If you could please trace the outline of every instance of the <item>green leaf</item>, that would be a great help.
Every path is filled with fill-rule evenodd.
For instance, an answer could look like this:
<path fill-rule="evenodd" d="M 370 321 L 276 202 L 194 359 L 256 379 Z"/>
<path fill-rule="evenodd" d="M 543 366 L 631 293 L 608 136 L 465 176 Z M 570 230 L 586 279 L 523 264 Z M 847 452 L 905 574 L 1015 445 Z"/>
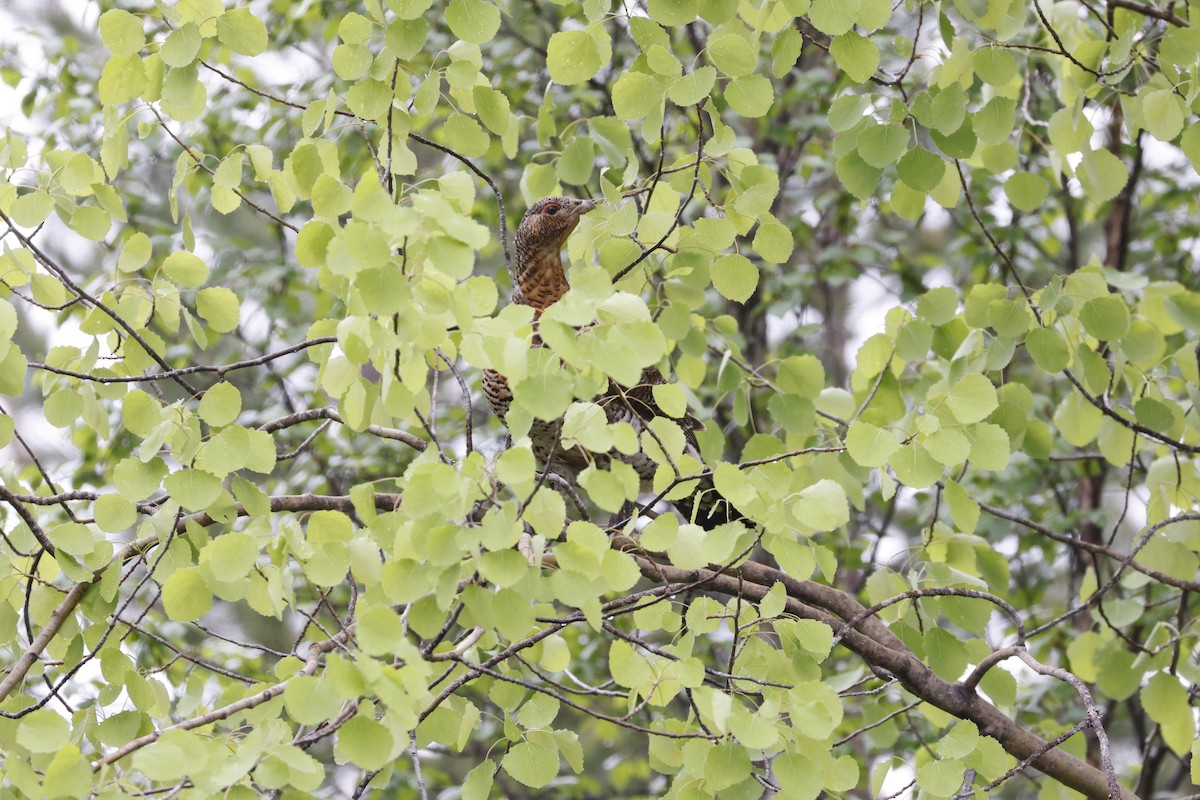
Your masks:
<path fill-rule="evenodd" d="M 1003 97 L 994 97 L 986 105 L 974 114 L 973 121 L 973 128 L 979 140 L 986 144 L 995 144 L 1005 141 L 1011 136 L 1015 123 L 1016 104 L 1014 100 Z"/>
<path fill-rule="evenodd" d="M 878 183 L 883 171 L 866 163 L 856 149 L 848 153 L 836 162 L 836 173 L 843 184 L 852 195 L 861 200 L 866 200 L 873 197 L 878 187 Z"/>
<path fill-rule="evenodd" d="M 200 417 L 211 426 L 217 427 L 229 424 L 236 419 L 241 410 L 242 400 L 240 392 L 231 384 L 227 382 L 221 382 L 213 386 L 205 392 L 198 409 Z"/>
<path fill-rule="evenodd" d="M 827 116 L 831 128 L 836 132 L 842 132 L 848 130 L 860 122 L 871 107 L 871 96 L 864 94 L 846 94 L 834 99 L 829 108 Z"/>
<path fill-rule="evenodd" d="M 19 225 L 32 228 L 42 224 L 54 209 L 54 201 L 48 194 L 39 191 L 26 193 L 13 201 L 10 213 L 12 217 Z"/>
<path fill-rule="evenodd" d="M 1187 753 L 1196 734 L 1196 727 L 1186 689 L 1175 676 L 1161 672 L 1154 675 L 1140 693 L 1142 703 L 1150 717 L 1161 726 L 1163 740 L 1177 756 L 1182 756 Z"/>
<path fill-rule="evenodd" d="M 795 27 L 790 27 L 779 33 L 771 47 L 772 61 L 772 74 L 777 78 L 781 78 L 793 68 L 802 52 L 803 44 L 803 35 Z"/>
<path fill-rule="evenodd" d="M 968 458 L 970 450 L 970 444 L 966 436 L 960 431 L 953 428 L 943 427 L 925 436 L 922 442 L 926 450 L 937 462 L 946 466 L 955 466 L 961 464 Z"/>
<path fill-rule="evenodd" d="M 460 113 L 453 113 L 446 121 L 443 127 L 443 131 L 449 144 L 463 156 L 472 157 L 478 157 L 486 154 L 491 142 L 491 138 L 475 119 Z"/>
<path fill-rule="evenodd" d="M 244 157 L 241 152 L 237 152 L 224 159 L 213 175 L 213 181 L 215 186 L 232 189 L 237 187 L 241 184 L 244 161 Z"/>
<path fill-rule="evenodd" d="M 130 272 L 137 271 L 148 262 L 152 254 L 152 244 L 146 233 L 138 232 L 128 238 L 124 243 L 118 257 L 117 264 L 118 269 L 123 272 Z"/>
<path fill-rule="evenodd" d="M 778 364 L 776 383 L 783 392 L 810 399 L 816 399 L 825 387 L 826 374 L 822 363 L 813 355 L 787 357 Z"/>
<path fill-rule="evenodd" d="M 361 614 L 359 618 L 356 633 L 363 651 L 370 655 L 378 656 L 393 652 L 405 638 L 405 627 L 399 616 L 388 607 L 374 607 Z M 345 569 L 339 564 L 335 571 L 339 573 L 339 577 L 345 575 Z"/>
<path fill-rule="evenodd" d="M 930 107 L 928 124 L 935 131 L 945 136 L 950 136 L 962 127 L 967 115 L 967 98 L 961 87 L 957 84 L 953 84 L 934 95 Z"/>
<path fill-rule="evenodd" d="M 731 33 L 710 38 L 707 44 L 708 53 L 715 66 L 723 73 L 732 77 L 739 77 L 749 75 L 754 72 L 757 65 L 758 54 L 748 41 L 741 35 Z"/>
<path fill-rule="evenodd" d="M 924 192 L 932 191 L 940 182 L 945 171 L 945 161 L 934 153 L 919 147 L 914 147 L 906 152 L 900 160 L 897 166 L 898 174 L 903 181 L 916 190 Z M 908 139 L 906 134 L 903 142 L 907 147 Z"/>
<path fill-rule="evenodd" d="M 1163 89 L 1145 93 L 1140 99 L 1144 126 L 1155 138 L 1164 143 L 1173 141 L 1183 129 L 1186 110 L 1183 99 L 1177 96 L 1175 92 L 1169 89 Z"/>
<path fill-rule="evenodd" d="M 186 287 L 195 287 L 201 285 L 207 280 L 209 273 L 208 267 L 200 258 L 189 252 L 179 251 L 171 254 L 163 261 L 162 269 L 172 280 Z"/>
<path fill-rule="evenodd" d="M 1145 397 L 1137 401 L 1134 406 L 1135 415 L 1139 424 L 1157 431 L 1168 434 L 1174 426 L 1176 417 L 1165 403 L 1153 398 Z"/>
<path fill-rule="evenodd" d="M 710 272 L 714 288 L 725 297 L 736 302 L 743 303 L 752 295 L 758 284 L 759 277 L 758 271 L 747 258 L 739 254 L 728 254 L 717 259 L 712 265 Z"/>
<path fill-rule="evenodd" d="M 385 725 L 361 713 L 340 728 L 337 734 L 338 738 L 335 750 L 339 762 L 348 761 L 365 770 L 380 770 L 392 761 L 395 743 L 392 733 Z"/>
<path fill-rule="evenodd" d="M 38 795 L 52 798 L 88 796 L 92 791 L 92 780 L 89 762 L 83 758 L 78 748 L 73 744 L 67 744 L 59 749 L 55 756 L 45 768 L 43 785 Z"/>
<path fill-rule="evenodd" d="M 0 447 L 5 447 L 12 441 L 15 431 L 15 423 L 10 415 L 0 413 Z"/>
<path fill-rule="evenodd" d="M 303 725 L 315 726 L 333 717 L 339 711 L 343 700 L 331 689 L 329 682 L 315 676 L 302 675 L 292 678 L 288 683 L 283 694 L 285 708 L 292 719 Z M 344 735 L 344 727 L 339 730 L 339 735 Z"/>
<path fill-rule="evenodd" d="M 694 105 L 709 97 L 715 82 L 717 72 L 715 68 L 710 66 L 697 67 L 693 72 L 685 74 L 671 85 L 667 92 L 668 98 L 677 105 L 684 106 Z"/>
<path fill-rule="evenodd" d="M 961 786 L 963 782 L 963 774 L 967 768 L 962 762 L 954 759 L 941 759 L 927 762 L 917 769 L 917 782 L 920 787 L 935 797 L 948 797 L 954 794 Z"/>
<path fill-rule="evenodd" d="M 985 376 L 978 374 L 970 374 L 955 383 L 947 394 L 947 403 L 951 412 L 959 422 L 966 424 L 982 421 L 999 405 L 995 387 Z"/>
<path fill-rule="evenodd" d="M 198 27 L 193 23 L 188 23 L 170 32 L 159 51 L 164 63 L 171 68 L 182 67 L 192 64 L 197 57 L 202 40 Z"/>
<path fill-rule="evenodd" d="M 55 752 L 66 743 L 70 728 L 66 718 L 48 708 L 42 708 L 27 715 L 21 719 L 16 731 L 16 742 L 33 753 L 50 753 Z"/>
<path fill-rule="evenodd" d="M 961 127 L 948 135 L 944 135 L 935 130 L 931 132 L 932 139 L 942 153 L 951 158 L 966 159 L 973 156 L 978 145 L 978 141 L 972 125 L 964 123 Z"/>
<path fill-rule="evenodd" d="M 110 229 L 112 220 L 104 210 L 93 206 L 81 206 L 73 213 L 70 222 L 70 226 L 83 237 L 92 241 L 100 241 L 104 239 Z"/>
<path fill-rule="evenodd" d="M 1105 149 L 1085 151 L 1076 172 L 1078 178 L 1088 198 L 1097 203 L 1102 203 L 1112 199 L 1123 189 L 1128 180 L 1128 172 L 1124 163 L 1117 156 Z"/>
<path fill-rule="evenodd" d="M 860 0 L 814 0 L 808 13 L 809 21 L 821 32 L 831 36 L 837 36 L 845 33 L 851 29 L 855 23 L 860 9 Z"/>
<path fill-rule="evenodd" d="M 146 90 L 148 84 L 145 66 L 141 58 L 136 55 L 122 56 L 113 55 L 107 62 L 100 77 L 98 85 L 100 102 L 106 105 L 116 105 L 136 99 Z"/>
<path fill-rule="evenodd" d="M 515 550 L 501 550 L 484 553 L 480 558 L 478 562 L 480 574 L 491 583 L 500 587 L 508 587 L 514 585 L 528 573 L 529 565 L 525 557 Z"/>
<path fill-rule="evenodd" d="M 212 594 L 205 583 L 199 567 L 186 567 L 173 572 L 162 584 L 162 600 L 164 609 L 170 619 L 183 622 L 195 621 L 208 613 L 212 606 Z"/>
<path fill-rule="evenodd" d="M 1080 151 L 1087 145 L 1093 132 L 1093 128 L 1089 120 L 1078 109 L 1066 107 L 1060 109 L 1052 115 L 1049 121 L 1048 133 L 1052 144 L 1063 155 Z"/>
<path fill-rule="evenodd" d="M 501 92 L 486 86 L 475 86 L 472 91 L 476 114 L 488 129 L 498 135 L 503 136 L 509 129 L 512 122 L 512 115 L 508 98 Z"/>
<path fill-rule="evenodd" d="M 973 62 L 974 71 L 984 82 L 993 86 L 1000 87 L 1010 82 L 1017 74 L 1017 65 L 1016 60 L 1011 53 L 1001 47 L 986 47 L 974 53 Z"/>
<path fill-rule="evenodd" d="M 786 262 L 793 252 L 794 244 L 791 231 L 784 225 L 772 220 L 761 222 L 757 229 L 752 244 L 753 248 L 766 263 L 777 264 Z"/>
<path fill-rule="evenodd" d="M 662 25 L 669 26 L 681 25 L 692 22 L 696 17 L 698 5 L 696 0 L 648 0 L 647 9 L 651 18 Z"/>
<path fill-rule="evenodd" d="M 170 71 L 162 86 L 162 109 L 178 121 L 187 122 L 199 118 L 208 102 L 209 92 L 199 80 L 197 67 L 193 64 Z"/>
<path fill-rule="evenodd" d="M 1076 447 L 1084 447 L 1094 440 L 1098 431 L 1102 417 L 1102 412 L 1091 404 L 1076 391 L 1072 391 L 1061 403 L 1052 418 L 1059 432 L 1068 443 Z"/>
<path fill-rule="evenodd" d="M 678 78 L 682 73 L 682 63 L 672 54 L 668 48 L 661 45 L 653 45 L 646 52 L 647 63 L 655 73 L 670 79 Z"/>
<path fill-rule="evenodd" d="M 173 499 L 190 511 L 201 511 L 216 500 L 221 490 L 221 481 L 215 476 L 201 470 L 184 468 L 169 475 L 163 480 L 163 486 Z"/>
<path fill-rule="evenodd" d="M 965 533 L 970 534 L 974 532 L 979 520 L 981 511 L 977 502 L 971 498 L 966 489 L 955 481 L 947 479 L 945 483 L 945 498 L 953 520 L 958 529 Z"/>
<path fill-rule="evenodd" d="M 661 102 L 661 91 L 655 77 L 640 72 L 630 71 L 618 78 L 612 89 L 613 108 L 619 118 L 630 120 L 640 119 L 654 112 Z"/>
<path fill-rule="evenodd" d="M 126 11 L 118 9 L 111 9 L 100 15 L 99 24 L 102 41 L 112 54 L 119 56 L 131 56 L 139 52 L 145 44 L 145 36 L 142 22 L 140 18 Z"/>
<path fill-rule="evenodd" d="M 512 778 L 533 789 L 539 789 L 547 785 L 557 776 L 559 768 L 559 758 L 557 752 L 525 740 L 513 746 L 502 758 L 501 766 Z"/>
<path fill-rule="evenodd" d="M 588 33 L 582 30 L 569 30 L 555 32 L 551 37 L 548 44 L 547 66 L 552 80 L 563 85 L 574 85 L 586 82 L 592 78 L 604 63 L 596 43 Z"/>
<path fill-rule="evenodd" d="M 895 163 L 908 148 L 910 136 L 907 130 L 901 125 L 887 124 L 870 127 L 860 136 L 858 150 L 864 161 L 872 167 L 883 168 Z"/>
<path fill-rule="evenodd" d="M 1038 327 L 1032 330 L 1026 335 L 1025 342 L 1027 350 L 1034 361 L 1041 369 L 1051 374 L 1058 374 L 1070 364 L 1070 352 L 1067 343 L 1055 329 Z"/>
<path fill-rule="evenodd" d="M 607 470 L 590 466 L 579 475 L 579 483 L 588 492 L 588 496 L 601 508 L 610 512 L 617 512 L 625 502 L 636 497 L 639 484 L 637 476 L 627 464 L 614 461 Z"/>
<path fill-rule="evenodd" d="M 487 800 L 491 795 L 491 790 L 494 780 L 493 776 L 496 770 L 496 764 L 489 759 L 484 761 L 469 771 L 461 790 L 461 800 Z"/>
<path fill-rule="evenodd" d="M 225 581 L 239 580 L 253 569 L 260 555 L 259 547 L 252 536 L 241 532 L 229 532 L 210 542 L 201 553 L 201 563 L 209 566 L 218 580 Z"/>
<path fill-rule="evenodd" d="M 674 383 L 668 383 L 652 386 L 652 394 L 655 402 L 663 413 L 674 418 L 682 418 L 687 411 L 686 396 L 681 386 Z"/>
<path fill-rule="evenodd" d="M 825 781 L 825 765 L 799 753 L 784 752 L 775 758 L 772 765 L 774 776 L 783 791 L 781 795 L 798 800 L 814 800 L 821 796 Z"/>
<path fill-rule="evenodd" d="M 761 75 L 750 75 L 733 79 L 725 88 L 724 96 L 732 110 L 744 117 L 755 118 L 765 116 L 774 104 L 774 90 L 770 80 Z"/>
<path fill-rule="evenodd" d="M 206 321 L 213 330 L 224 333 L 231 331 L 238 326 L 240 315 L 240 303 L 237 296 L 230 289 L 223 287 L 209 287 L 198 291 L 196 302 L 197 313 Z"/>
<path fill-rule="evenodd" d="M 1041 207 L 1049 193 L 1049 185 L 1041 176 L 1027 172 L 1014 172 L 1006 181 L 1004 185 L 1005 194 L 1014 207 L 1021 211 L 1028 212 L 1035 211 Z"/>
<path fill-rule="evenodd" d="M 1016 338 L 1027 332 L 1034 323 L 1034 318 L 1025 299 L 1015 300 L 998 299 L 990 302 L 987 307 L 988 323 L 1001 338 Z"/>
<path fill-rule="evenodd" d="M 704 776 L 710 788 L 721 792 L 749 778 L 752 770 L 752 765 L 745 748 L 733 742 L 719 744 L 710 751 L 704 761 Z"/>
<path fill-rule="evenodd" d="M 134 389 L 127 394 L 122 407 L 122 421 L 126 428 L 134 434 L 145 437 L 150 435 L 162 421 L 162 408 L 156 400 L 140 390 Z"/>
<path fill-rule="evenodd" d="M 495 6 L 484 0 L 451 0 L 445 12 L 445 19 L 454 35 L 472 44 L 482 44 L 491 40 L 499 29 L 500 23 L 500 12 Z"/>
<path fill-rule="evenodd" d="M 1179 145 L 1187 158 L 1191 163 L 1195 171 L 1200 172 L 1200 123 L 1191 123 L 1184 131 L 1179 143 Z"/>
<path fill-rule="evenodd" d="M 926 659 L 931 667 L 938 675 L 947 680 L 952 680 L 961 675 L 969 662 L 968 646 L 953 633 L 938 626 L 927 630 L 924 639 Z"/>
<path fill-rule="evenodd" d="M 835 36 L 830 45 L 829 51 L 840 68 L 856 83 L 865 83 L 874 75 L 879 65 L 879 51 L 873 41 L 852 30 Z"/>
<path fill-rule="evenodd" d="M 1112 341 L 1119 340 L 1129 328 L 1130 322 L 1129 310 L 1123 299 L 1115 295 L 1106 295 L 1088 300 L 1080 310 L 1079 318 L 1089 334 L 1103 341 Z"/>
<path fill-rule="evenodd" d="M 557 163 L 558 178 L 564 183 L 575 185 L 582 185 L 587 184 L 592 175 L 595 165 L 595 147 L 591 138 L 586 136 L 580 136 L 573 139 L 563 151 Z"/>
<path fill-rule="evenodd" d="M 94 550 L 98 536 L 92 529 L 85 525 L 74 522 L 65 522 L 49 530 L 48 535 L 52 543 L 58 548 L 73 555 L 88 555 Z"/>
<path fill-rule="evenodd" d="M 955 724 L 953 728 L 936 743 L 935 749 L 938 754 L 945 758 L 965 758 L 978 751 L 980 740 L 980 735 L 976 724 L 966 719 Z"/>
<path fill-rule="evenodd" d="M 793 510 L 794 515 L 807 527 L 817 531 L 832 530 L 846 524 L 849 520 L 849 507 L 845 491 L 838 483 L 828 479 L 822 479 L 815 484 L 806 488 L 800 492 Z"/>
<path fill-rule="evenodd" d="M 900 446 L 900 439 L 893 431 L 877 427 L 860 419 L 851 423 L 846 436 L 847 452 L 860 466 L 873 468 L 884 466 L 893 454 Z"/>
<path fill-rule="evenodd" d="M 117 533 L 131 528 L 137 522 L 137 509 L 133 503 L 118 494 L 106 494 L 98 498 L 94 507 L 94 512 L 97 526 L 106 533 Z"/>
<path fill-rule="evenodd" d="M 218 40 L 235 52 L 247 56 L 256 56 L 265 51 L 268 43 L 268 36 L 265 24 L 251 13 L 248 8 L 241 7 L 226 12 L 216 19 Z"/>

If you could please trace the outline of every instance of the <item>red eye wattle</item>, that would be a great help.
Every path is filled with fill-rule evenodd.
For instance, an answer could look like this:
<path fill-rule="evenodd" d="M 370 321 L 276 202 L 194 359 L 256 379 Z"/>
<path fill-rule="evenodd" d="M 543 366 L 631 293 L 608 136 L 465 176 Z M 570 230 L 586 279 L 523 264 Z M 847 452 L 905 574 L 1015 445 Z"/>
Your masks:
<path fill-rule="evenodd" d="M 561 209 L 559 205 L 554 203 L 548 205 L 543 209 L 543 213 L 551 216 L 557 214 Z"/>

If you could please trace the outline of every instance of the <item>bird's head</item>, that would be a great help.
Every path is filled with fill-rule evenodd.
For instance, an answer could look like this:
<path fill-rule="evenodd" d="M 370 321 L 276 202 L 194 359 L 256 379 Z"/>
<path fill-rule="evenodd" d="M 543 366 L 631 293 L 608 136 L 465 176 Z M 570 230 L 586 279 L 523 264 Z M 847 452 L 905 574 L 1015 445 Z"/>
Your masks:
<path fill-rule="evenodd" d="M 560 248 L 577 225 L 581 216 L 596 207 L 592 201 L 561 196 L 552 196 L 537 201 L 528 209 L 518 228 L 517 235 L 518 245 L 528 252 L 540 251 L 546 248 Z"/>

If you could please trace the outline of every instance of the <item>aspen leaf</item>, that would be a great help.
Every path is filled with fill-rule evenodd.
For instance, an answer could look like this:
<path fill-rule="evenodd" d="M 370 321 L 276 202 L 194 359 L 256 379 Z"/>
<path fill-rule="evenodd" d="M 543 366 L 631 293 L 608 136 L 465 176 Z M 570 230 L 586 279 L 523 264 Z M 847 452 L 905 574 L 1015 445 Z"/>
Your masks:
<path fill-rule="evenodd" d="M 569 30 L 554 33 L 549 40 L 547 62 L 551 77 L 555 82 L 565 85 L 573 85 L 583 83 L 592 78 L 604 63 L 595 42 L 584 30 Z"/>

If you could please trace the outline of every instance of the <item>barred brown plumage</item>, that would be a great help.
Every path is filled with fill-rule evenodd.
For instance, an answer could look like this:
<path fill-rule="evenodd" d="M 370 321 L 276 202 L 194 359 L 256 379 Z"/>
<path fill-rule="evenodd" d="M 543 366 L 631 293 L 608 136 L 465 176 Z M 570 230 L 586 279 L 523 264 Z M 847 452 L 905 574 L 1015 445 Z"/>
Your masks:
<path fill-rule="evenodd" d="M 545 198 L 533 204 L 522 219 L 514 240 L 515 257 L 512 302 L 532 306 L 536 318 L 569 290 L 561 259 L 561 248 L 584 214 L 596 208 L 592 201 L 558 196 Z M 573 483 L 581 471 L 591 464 L 604 468 L 614 457 L 632 466 L 647 489 L 659 465 L 642 450 L 630 455 L 617 452 L 595 453 L 576 447 L 562 448 L 559 441 L 563 422 L 535 420 L 529 433 L 535 457 L 542 467 Z M 593 400 L 604 409 L 610 423 L 621 421 L 629 423 L 640 437 L 654 417 L 666 417 L 653 398 L 653 387 L 666 381 L 657 367 L 643 369 L 638 384 L 631 386 L 622 386 L 610 380 L 608 390 Z M 711 478 L 703 478 L 692 495 L 674 500 L 674 505 L 687 518 L 707 529 L 741 517 L 740 513 L 716 493 Z M 483 371 L 483 390 L 494 413 L 504 423 L 513 398 L 512 391 L 503 375 L 491 369 Z M 683 418 L 673 420 L 683 429 L 688 453 L 701 460 L 694 431 L 704 426 L 688 413 Z M 535 346 L 542 345 L 535 337 Z"/>

